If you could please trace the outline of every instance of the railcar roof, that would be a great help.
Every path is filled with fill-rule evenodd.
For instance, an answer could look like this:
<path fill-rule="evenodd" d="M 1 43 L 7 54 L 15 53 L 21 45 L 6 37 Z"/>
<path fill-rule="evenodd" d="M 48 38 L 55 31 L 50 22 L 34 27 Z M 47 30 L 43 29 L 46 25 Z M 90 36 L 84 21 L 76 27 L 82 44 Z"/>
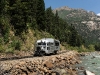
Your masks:
<path fill-rule="evenodd" d="M 44 38 L 36 41 L 39 42 L 54 42 L 56 40 L 52 38 Z M 57 39 L 56 41 L 58 41 Z"/>

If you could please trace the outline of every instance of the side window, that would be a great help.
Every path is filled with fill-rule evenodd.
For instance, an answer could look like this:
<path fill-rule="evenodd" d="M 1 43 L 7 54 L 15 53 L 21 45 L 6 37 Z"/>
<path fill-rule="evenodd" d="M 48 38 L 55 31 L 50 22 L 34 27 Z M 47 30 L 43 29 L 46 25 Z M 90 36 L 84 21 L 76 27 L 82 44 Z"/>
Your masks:
<path fill-rule="evenodd" d="M 50 42 L 48 42 L 47 45 L 48 47 L 50 44 Z"/>
<path fill-rule="evenodd" d="M 50 47 L 47 47 L 47 50 L 50 50 Z"/>
<path fill-rule="evenodd" d="M 59 46 L 59 42 L 55 42 L 55 46 Z"/>
<path fill-rule="evenodd" d="M 53 43 L 50 43 L 50 45 L 53 45 Z"/>
<path fill-rule="evenodd" d="M 54 44 L 52 42 L 48 42 L 47 45 L 48 46 L 52 46 Z"/>
<path fill-rule="evenodd" d="M 41 45 L 40 41 L 38 44 L 39 45 Z"/>
<path fill-rule="evenodd" d="M 44 43 L 43 41 L 43 45 L 46 45 L 45 41 Z"/>

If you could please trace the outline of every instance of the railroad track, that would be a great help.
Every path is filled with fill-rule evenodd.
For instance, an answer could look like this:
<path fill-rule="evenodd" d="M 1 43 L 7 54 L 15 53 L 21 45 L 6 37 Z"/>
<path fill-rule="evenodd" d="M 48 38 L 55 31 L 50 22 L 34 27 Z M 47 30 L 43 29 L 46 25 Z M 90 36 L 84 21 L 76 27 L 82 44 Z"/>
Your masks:
<path fill-rule="evenodd" d="M 29 58 L 38 57 L 38 56 L 30 55 L 28 56 L 18 56 L 6 57 L 0 58 L 0 61 L 4 61 L 11 60 L 16 60 L 20 59 Z M 57 51 L 59 52 L 55 55 L 58 55 L 69 51 L 67 50 L 63 50 L 65 51 Z M 50 54 L 50 56 L 53 55 L 55 54 Z M 48 55 L 43 55 L 46 56 Z M 41 56 L 41 57 L 42 57 L 43 56 Z M 39 56 L 39 57 L 40 57 L 40 56 Z"/>

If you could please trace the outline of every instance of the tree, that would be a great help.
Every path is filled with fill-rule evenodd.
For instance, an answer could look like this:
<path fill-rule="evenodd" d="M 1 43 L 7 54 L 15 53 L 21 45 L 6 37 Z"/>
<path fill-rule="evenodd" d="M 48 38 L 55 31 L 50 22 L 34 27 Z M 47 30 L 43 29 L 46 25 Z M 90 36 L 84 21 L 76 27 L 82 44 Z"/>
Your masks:
<path fill-rule="evenodd" d="M 41 30 L 45 30 L 46 26 L 45 25 L 45 7 L 44 0 L 37 0 L 37 6 L 36 19 L 38 25 L 38 29 Z"/>
<path fill-rule="evenodd" d="M 9 0 L 0 0 L 0 34 L 4 37 L 4 41 L 7 42 L 9 41 L 8 36 L 9 38 L 9 33 L 10 25 L 10 21 L 8 9 L 9 7 Z"/>
<path fill-rule="evenodd" d="M 24 16 L 26 16 L 25 19 L 26 17 L 26 22 L 27 26 L 32 28 L 33 29 L 37 29 L 38 25 L 37 27 L 36 19 L 37 5 L 37 0 L 28 0 L 30 1 L 26 0 L 22 0 L 23 3 L 25 4 L 26 8 L 24 11 Z M 24 8 L 24 7 L 23 6 L 23 8 Z"/>
<path fill-rule="evenodd" d="M 16 31 L 16 35 L 19 35 L 20 34 L 27 29 L 27 24 L 26 26 L 27 18 L 27 12 L 26 14 L 27 7 L 25 2 L 21 2 L 21 0 L 17 0 L 13 3 L 14 4 L 10 3 L 11 5 L 10 9 L 11 23 Z"/>
<path fill-rule="evenodd" d="M 97 43 L 95 46 L 95 50 L 98 51 L 100 51 L 100 43 Z"/>
<path fill-rule="evenodd" d="M 71 33 L 70 38 L 70 42 L 69 42 L 71 46 L 76 46 L 78 40 L 77 39 L 77 34 L 78 34 L 76 30 L 75 31 L 75 27 L 71 25 L 70 29 Z"/>
<path fill-rule="evenodd" d="M 54 23 L 54 15 L 50 6 L 49 8 L 47 8 L 45 12 L 46 16 L 46 31 L 50 32 L 51 34 L 54 29 L 53 27 Z"/>
<path fill-rule="evenodd" d="M 72 25 L 71 24 L 70 30 L 71 32 L 69 44 L 72 46 L 78 46 L 78 47 L 82 45 L 83 43 L 84 45 L 84 40 L 82 38 L 75 29 L 76 28 Z"/>
<path fill-rule="evenodd" d="M 57 39 L 58 36 L 59 39 L 59 35 L 61 34 L 59 34 L 61 30 L 60 29 L 60 22 L 59 24 L 60 19 L 59 21 L 58 11 L 57 10 L 54 18 L 54 35 Z"/>

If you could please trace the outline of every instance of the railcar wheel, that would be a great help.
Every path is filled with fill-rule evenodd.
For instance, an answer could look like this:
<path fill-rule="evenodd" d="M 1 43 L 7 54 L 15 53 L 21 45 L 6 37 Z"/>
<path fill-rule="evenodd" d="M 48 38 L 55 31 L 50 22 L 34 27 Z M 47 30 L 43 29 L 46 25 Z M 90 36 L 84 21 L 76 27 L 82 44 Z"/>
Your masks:
<path fill-rule="evenodd" d="M 40 55 L 38 56 L 44 56 L 45 54 L 45 52 L 44 51 L 40 52 Z"/>
<path fill-rule="evenodd" d="M 54 51 L 54 54 L 57 54 L 57 51 Z"/>

